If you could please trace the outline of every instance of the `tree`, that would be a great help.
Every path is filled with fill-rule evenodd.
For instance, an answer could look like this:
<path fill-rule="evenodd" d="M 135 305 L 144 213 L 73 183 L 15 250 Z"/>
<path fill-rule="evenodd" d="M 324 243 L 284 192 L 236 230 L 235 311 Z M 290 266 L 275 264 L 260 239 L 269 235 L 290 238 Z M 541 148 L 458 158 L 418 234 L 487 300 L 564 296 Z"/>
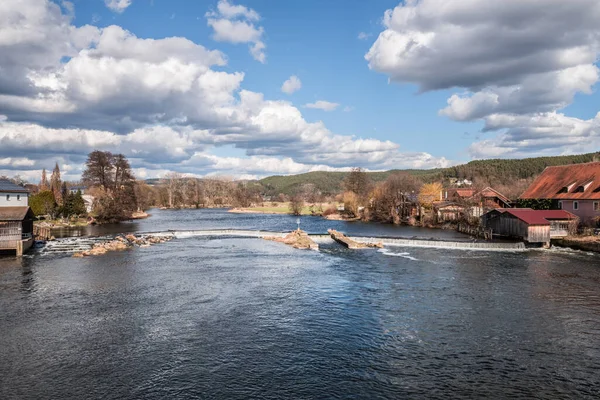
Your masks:
<path fill-rule="evenodd" d="M 358 202 L 365 202 L 370 191 L 372 187 L 372 183 L 369 177 L 365 171 L 361 168 L 353 168 L 346 178 L 343 183 L 343 187 L 348 191 L 355 193 L 358 197 Z"/>
<path fill-rule="evenodd" d="M 351 191 L 346 191 L 343 195 L 344 210 L 346 214 L 351 217 L 359 217 L 359 201 L 358 196 L 355 192 Z"/>
<path fill-rule="evenodd" d="M 302 214 L 302 212 L 304 205 L 304 201 L 301 195 L 300 194 L 296 194 L 290 198 L 289 208 L 292 215 L 294 215 L 298 216 Z"/>
<path fill-rule="evenodd" d="M 404 219 L 409 216 L 413 203 L 414 194 L 420 186 L 420 182 L 413 176 L 406 173 L 398 173 L 389 176 L 386 181 L 376 187 L 372 194 L 372 201 L 369 207 L 369 214 L 373 220 L 384 222 L 390 222 L 398 224 Z"/>
<path fill-rule="evenodd" d="M 102 188 L 105 190 L 113 189 L 115 180 L 113 174 L 114 167 L 113 162 L 113 157 L 112 153 L 107 151 L 105 152 L 96 150 L 90 153 L 86 162 L 86 167 L 82 175 L 82 179 L 85 184 L 89 186 L 94 186 Z"/>
<path fill-rule="evenodd" d="M 433 202 L 441 199 L 441 194 L 443 190 L 442 184 L 438 182 L 434 182 L 436 183 L 432 183 L 424 184 L 420 189 L 418 198 L 420 205 L 428 209 L 432 208 Z"/>
<path fill-rule="evenodd" d="M 54 217 L 55 211 L 57 206 L 54 195 L 51 191 L 45 190 L 33 195 L 29 199 L 29 205 L 36 216 L 40 216 L 47 215 Z"/>
<path fill-rule="evenodd" d="M 45 167 L 42 172 L 42 175 L 41 180 L 39 186 L 39 192 L 46 191 L 49 189 L 49 181 L 48 183 Z"/>
<path fill-rule="evenodd" d="M 182 197 L 183 181 L 183 177 L 180 173 L 174 172 L 170 172 L 165 175 L 161 180 L 161 185 L 165 187 L 167 191 L 168 197 L 168 204 L 169 208 L 175 208 L 173 207 L 180 202 L 176 201 Z"/>
<path fill-rule="evenodd" d="M 136 182 L 129 163 L 125 156 L 121 154 L 114 155 L 109 152 L 104 152 L 96 150 L 89 154 L 85 169 L 82 175 L 84 183 L 93 188 L 96 195 L 95 204 L 96 219 L 101 222 L 116 222 L 130 218 L 133 212 L 137 210 L 138 206 L 136 198 Z"/>
<path fill-rule="evenodd" d="M 66 185 L 65 184 L 63 194 L 63 205 L 60 207 L 59 212 L 64 218 L 68 218 L 72 216 L 78 216 L 87 214 L 85 203 L 82 197 L 81 191 L 78 190 L 76 193 L 72 193 L 66 189 Z"/>
<path fill-rule="evenodd" d="M 51 175 L 50 184 L 50 190 L 54 193 L 55 200 L 58 205 L 62 205 L 62 185 L 60 169 L 57 162 Z"/>

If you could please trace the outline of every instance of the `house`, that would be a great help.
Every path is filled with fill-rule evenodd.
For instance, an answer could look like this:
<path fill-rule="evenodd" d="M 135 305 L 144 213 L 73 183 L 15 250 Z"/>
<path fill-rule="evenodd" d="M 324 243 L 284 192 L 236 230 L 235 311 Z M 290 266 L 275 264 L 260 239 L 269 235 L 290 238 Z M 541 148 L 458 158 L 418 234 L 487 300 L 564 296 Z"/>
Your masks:
<path fill-rule="evenodd" d="M 582 223 L 590 224 L 597 223 L 600 213 L 600 162 L 547 167 L 519 198 L 524 199 L 547 199 L 553 201 L 553 208 L 565 210 L 577 215 Z"/>
<path fill-rule="evenodd" d="M 463 201 L 472 197 L 476 193 L 475 189 L 467 188 L 451 188 L 444 190 L 442 197 L 442 201 L 452 201 L 456 202 L 459 201 Z"/>
<path fill-rule="evenodd" d="M 511 208 L 511 203 L 510 199 L 491 187 L 487 187 L 478 192 L 474 189 L 459 188 L 447 189 L 442 193 L 443 201 L 434 203 L 434 207 L 437 211 L 438 217 L 438 221 L 451 221 L 458 220 L 461 214 L 466 217 L 480 218 L 486 212 L 492 209 L 501 208 Z"/>
<path fill-rule="evenodd" d="M 14 183 L 7 179 L 0 179 L 0 207 L 28 207 L 29 190 Z"/>
<path fill-rule="evenodd" d="M 33 225 L 34 215 L 28 204 L 30 191 L 6 179 L 0 179 L 0 251 L 15 250 L 17 255 L 22 255 L 24 251 L 30 248 L 33 243 Z"/>
<path fill-rule="evenodd" d="M 0 206 L 0 251 L 14 250 L 19 257 L 21 255 L 33 245 L 33 225 L 34 215 L 30 207 L 26 206 L 16 206 L 12 207 L 6 206 Z"/>
<path fill-rule="evenodd" d="M 575 224 L 576 226 L 578 220 L 577 216 L 564 210 L 535 210 L 528 208 L 521 208 L 519 209 L 496 209 L 484 214 L 481 218 L 481 225 L 486 229 L 491 229 L 494 235 L 498 235 L 520 239 L 530 243 L 542 243 L 546 245 L 550 244 L 551 239 L 563 237 L 567 236 L 571 227 Z"/>
<path fill-rule="evenodd" d="M 456 221 L 460 220 L 465 213 L 465 206 L 452 201 L 440 201 L 432 203 L 437 217 L 437 222 L 445 222 Z"/>
<path fill-rule="evenodd" d="M 470 215 L 474 217 L 481 217 L 486 212 L 492 209 L 501 208 L 511 208 L 511 203 L 510 199 L 491 187 L 487 187 L 479 192 L 474 194 L 471 198 L 467 199 L 467 202 L 472 205 L 470 211 Z"/>
<path fill-rule="evenodd" d="M 76 194 L 79 192 L 81 192 L 81 194 L 85 194 L 87 189 L 87 187 L 85 186 L 73 186 L 69 187 L 69 192 L 72 194 Z"/>

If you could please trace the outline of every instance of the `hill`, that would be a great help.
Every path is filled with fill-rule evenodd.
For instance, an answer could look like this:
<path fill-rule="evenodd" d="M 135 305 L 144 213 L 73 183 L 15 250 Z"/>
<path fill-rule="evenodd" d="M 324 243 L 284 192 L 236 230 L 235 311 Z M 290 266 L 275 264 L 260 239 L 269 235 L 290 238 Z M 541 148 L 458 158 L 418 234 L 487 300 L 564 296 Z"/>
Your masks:
<path fill-rule="evenodd" d="M 420 179 L 425 183 L 435 181 L 444 181 L 454 178 L 471 180 L 481 185 L 487 185 L 503 187 L 514 185 L 518 181 L 526 183 L 539 174 L 548 166 L 583 163 L 600 160 L 600 152 L 569 156 L 542 157 L 521 159 L 493 159 L 472 161 L 468 163 L 447 168 L 424 170 L 394 170 L 379 172 L 367 172 L 373 182 L 381 182 L 393 173 L 408 173 Z M 291 195 L 305 184 L 314 184 L 318 190 L 327 195 L 339 193 L 342 189 L 342 183 L 348 172 L 333 172 L 317 171 L 298 175 L 280 176 L 272 176 L 259 180 L 268 195 L 276 195 L 280 193 Z"/>

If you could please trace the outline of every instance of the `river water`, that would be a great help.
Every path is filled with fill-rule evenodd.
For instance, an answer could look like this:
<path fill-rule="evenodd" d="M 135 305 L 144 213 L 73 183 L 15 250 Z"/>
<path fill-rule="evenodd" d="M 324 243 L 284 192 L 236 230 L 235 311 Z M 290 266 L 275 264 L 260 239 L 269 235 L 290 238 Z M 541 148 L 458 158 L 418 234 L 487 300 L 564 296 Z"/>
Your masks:
<path fill-rule="evenodd" d="M 261 399 L 492 398 L 600 398 L 600 256 L 586 253 L 560 250 L 513 252 L 493 252 L 394 247 L 383 250 L 350 251 L 334 244 L 321 246 L 320 252 L 296 250 L 278 243 L 257 239 L 193 237 L 93 258 L 29 255 L 21 259 L 0 258 L 0 399 Z M 225 228 L 280 230 L 295 229 L 295 217 L 236 214 L 216 210 L 155 211 L 152 218 L 111 229 L 148 231 Z M 317 233 L 331 227 L 351 234 L 456 238 L 456 233 L 302 218 L 300 228 Z"/>

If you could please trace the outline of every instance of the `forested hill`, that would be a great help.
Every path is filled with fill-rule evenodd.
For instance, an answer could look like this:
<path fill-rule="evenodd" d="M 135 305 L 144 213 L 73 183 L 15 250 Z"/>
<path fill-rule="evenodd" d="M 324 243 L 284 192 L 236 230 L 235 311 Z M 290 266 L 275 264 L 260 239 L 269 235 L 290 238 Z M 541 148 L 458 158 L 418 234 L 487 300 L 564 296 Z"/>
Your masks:
<path fill-rule="evenodd" d="M 369 172 L 368 174 L 372 181 L 377 182 L 385 180 L 390 174 L 404 172 L 415 176 L 426 182 L 445 180 L 452 178 L 468 179 L 484 185 L 501 186 L 509 185 L 520 180 L 530 180 L 539 174 L 548 166 L 582 163 L 600 161 L 600 152 L 579 155 L 531 158 L 521 159 L 496 159 L 472 161 L 468 163 L 447 168 L 426 170 L 393 170 L 382 172 Z M 324 194 L 336 194 L 342 190 L 342 183 L 348 172 L 329 172 L 319 171 L 302 174 L 286 176 L 270 176 L 259 181 L 263 186 L 268 194 L 275 195 L 281 193 L 292 194 L 305 184 L 314 184 L 316 188 Z"/>

